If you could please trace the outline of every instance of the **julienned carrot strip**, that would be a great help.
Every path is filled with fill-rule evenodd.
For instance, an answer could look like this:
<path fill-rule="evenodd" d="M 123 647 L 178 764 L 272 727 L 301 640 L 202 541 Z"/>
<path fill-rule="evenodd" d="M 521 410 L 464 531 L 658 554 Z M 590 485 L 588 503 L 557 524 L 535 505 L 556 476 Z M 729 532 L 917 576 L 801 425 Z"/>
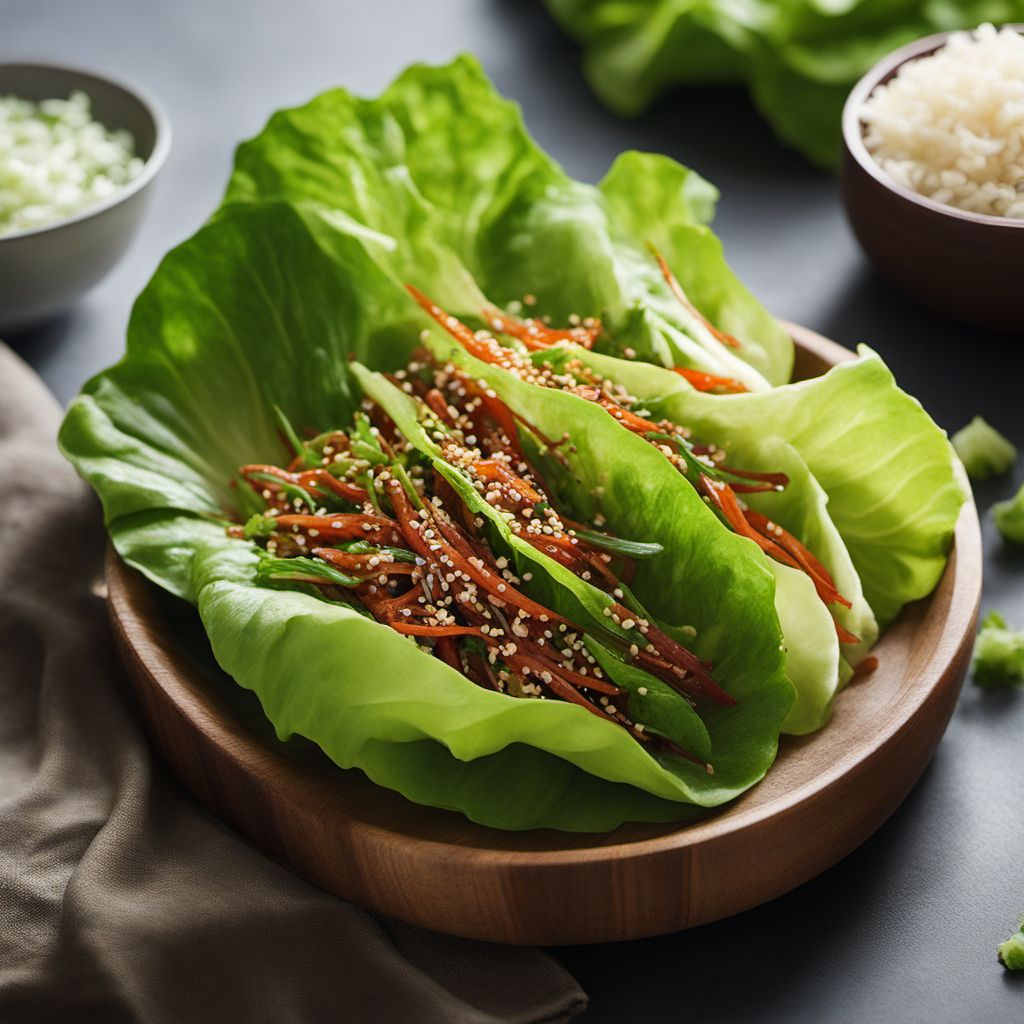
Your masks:
<path fill-rule="evenodd" d="M 454 426 L 454 421 L 448 408 L 448 404 L 443 395 L 437 388 L 430 388 L 423 396 L 424 401 L 440 420 L 448 426 Z"/>
<path fill-rule="evenodd" d="M 647 628 L 646 639 L 673 664 L 684 668 L 697 682 L 705 695 L 715 702 L 723 706 L 732 706 L 737 703 L 736 698 L 720 687 L 710 675 L 703 663 L 694 654 L 650 623 Z M 615 606 L 620 617 L 631 614 L 622 605 Z"/>
<path fill-rule="evenodd" d="M 459 660 L 457 646 L 453 638 L 448 636 L 437 637 L 434 646 L 434 650 L 437 655 L 452 668 L 461 673 L 463 668 Z"/>
<path fill-rule="evenodd" d="M 474 553 L 465 540 L 452 524 L 429 503 L 425 507 L 433 523 L 441 534 L 445 551 L 457 570 L 469 576 L 492 596 L 529 614 L 550 622 L 572 625 L 568 621 L 522 594 L 488 568 L 484 562 Z"/>
<path fill-rule="evenodd" d="M 478 627 L 452 625 L 438 626 L 415 624 L 398 619 L 388 623 L 394 630 L 408 635 L 430 637 L 449 637 L 464 636 L 481 637 L 481 632 Z"/>
<path fill-rule="evenodd" d="M 597 403 L 607 410 L 612 417 L 619 421 L 625 427 L 635 433 L 643 434 L 659 431 L 658 425 L 631 412 L 603 395 L 603 393 L 599 393 L 599 397 L 596 399 Z"/>
<path fill-rule="evenodd" d="M 408 575 L 418 571 L 418 567 L 411 563 L 392 560 L 383 555 L 365 554 L 354 554 L 333 548 L 324 548 L 318 547 L 312 549 L 312 554 L 347 571 L 360 573 L 372 577 L 380 575 Z M 372 564 L 375 558 L 377 564 Z"/>
<path fill-rule="evenodd" d="M 324 469 L 313 469 L 296 474 L 296 481 L 298 485 L 307 489 L 313 486 L 322 490 L 328 490 L 338 496 L 355 503 L 360 503 L 367 500 L 368 494 L 364 487 L 339 479 Z"/>
<path fill-rule="evenodd" d="M 541 351 L 561 342 L 568 342 L 590 349 L 602 332 L 602 324 L 597 320 L 589 327 L 552 328 L 541 321 L 532 318 L 522 321 L 493 307 L 489 307 L 483 311 L 484 319 L 494 330 L 518 339 L 531 351 Z"/>
<path fill-rule="evenodd" d="M 845 629 L 833 616 L 833 620 L 836 630 L 837 635 L 841 643 L 848 644 L 856 644 L 860 642 L 860 638 L 851 632 Z"/>
<path fill-rule="evenodd" d="M 491 459 L 480 459 L 471 466 L 473 473 L 482 480 L 505 483 L 510 486 L 520 494 L 524 500 L 532 505 L 539 503 L 543 500 L 543 496 L 539 493 L 522 478 L 511 470 L 505 463 Z"/>
<path fill-rule="evenodd" d="M 673 367 L 673 371 L 683 377 L 697 390 L 703 392 L 713 392 L 717 390 L 729 394 L 747 393 L 749 389 L 741 382 L 736 379 L 681 367 Z"/>
<path fill-rule="evenodd" d="M 506 437 L 513 452 L 519 459 L 523 459 L 524 455 L 515 422 L 520 418 L 515 416 L 510 409 L 487 388 L 481 386 L 467 375 L 460 372 L 458 376 L 469 394 L 479 402 L 479 415 L 470 414 L 475 422 L 480 422 L 483 416 L 490 418 Z"/>
<path fill-rule="evenodd" d="M 399 481 L 392 477 L 387 480 L 385 484 L 401 534 L 409 548 L 422 557 L 428 559 L 432 557 L 429 547 L 420 530 L 413 527 L 412 523 L 418 521 L 417 514 L 402 485 Z"/>
<path fill-rule="evenodd" d="M 795 558 L 774 541 L 762 535 L 749 524 L 731 488 L 726 484 L 714 480 L 702 473 L 700 479 L 703 491 L 721 511 L 735 532 L 754 541 L 764 552 L 783 564 L 799 570 L 801 567 Z"/>
<path fill-rule="evenodd" d="M 658 263 L 664 278 L 678 301 L 703 323 L 708 330 L 715 338 L 728 347 L 737 348 L 741 347 L 741 343 L 732 335 L 720 330 L 704 317 L 683 290 L 680 284 L 669 267 L 667 262 L 653 245 L 648 244 Z"/>
<path fill-rule="evenodd" d="M 746 479 L 768 483 L 778 487 L 786 487 L 789 483 L 789 478 L 785 473 L 777 472 L 763 472 L 735 469 L 720 462 L 716 467 L 719 471 Z M 694 454 L 707 454 L 710 450 L 702 446 L 694 446 Z M 731 483 L 732 488 L 736 489 L 736 483 Z"/>
<path fill-rule="evenodd" d="M 838 591 L 832 578 L 825 568 L 809 550 L 794 536 L 758 512 L 748 508 L 745 513 L 746 519 L 755 529 L 764 533 L 772 533 L 777 539 L 778 543 L 800 563 L 800 567 L 812 578 L 819 590 L 819 594 L 826 603 L 838 603 L 849 609 L 852 604 Z"/>
<path fill-rule="evenodd" d="M 742 511 L 731 489 L 727 485 L 713 481 L 702 473 L 701 480 L 709 496 L 721 510 L 736 531 L 754 541 L 769 555 L 782 563 L 806 573 L 814 585 L 819 597 L 825 604 L 838 603 L 850 608 L 850 602 L 838 592 L 827 573 L 801 543 L 784 530 L 780 536 L 796 545 L 812 559 L 824 575 L 824 580 L 818 577 L 810 564 L 803 564 L 781 544 L 762 535 L 748 520 L 753 510 Z M 833 616 L 836 633 L 842 643 L 853 644 L 859 642 L 859 638 L 840 624 Z M 757 512 L 752 514 L 763 520 L 766 528 L 768 520 Z"/>
<path fill-rule="evenodd" d="M 455 317 L 448 314 L 428 297 L 411 284 L 406 284 L 406 288 L 418 304 L 445 330 L 473 355 L 485 362 L 492 363 L 501 359 L 503 347 L 494 339 L 488 336 L 478 338 L 474 332 Z"/>
<path fill-rule="evenodd" d="M 304 532 L 314 529 L 326 540 L 380 539 L 374 537 L 375 533 L 381 536 L 391 546 L 401 545 L 401 537 L 393 521 L 387 518 L 368 514 L 338 513 L 324 515 L 284 514 L 276 517 L 274 521 L 280 531 L 285 533 L 293 531 Z"/>
<path fill-rule="evenodd" d="M 853 682 L 861 678 L 874 672 L 879 667 L 879 660 L 877 656 L 869 655 L 860 661 L 855 667 L 850 682 Z"/>
<path fill-rule="evenodd" d="M 579 673 L 562 665 L 553 657 L 540 651 L 532 651 L 527 655 L 513 655 L 509 657 L 510 664 L 525 664 L 535 673 L 545 671 L 560 676 L 574 686 L 586 688 L 610 696 L 621 696 L 625 691 L 606 680 Z"/>

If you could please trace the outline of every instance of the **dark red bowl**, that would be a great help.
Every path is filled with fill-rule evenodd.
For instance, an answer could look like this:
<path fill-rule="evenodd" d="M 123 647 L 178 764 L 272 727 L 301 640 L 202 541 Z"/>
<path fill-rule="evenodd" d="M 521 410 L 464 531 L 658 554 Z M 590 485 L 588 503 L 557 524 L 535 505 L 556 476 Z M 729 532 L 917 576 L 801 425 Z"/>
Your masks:
<path fill-rule="evenodd" d="M 903 64 L 934 52 L 945 43 L 950 33 L 941 33 L 921 39 L 898 50 L 879 62 L 858 82 L 845 103 L 842 123 L 844 150 L 841 172 L 841 191 L 848 220 L 862 248 L 882 274 L 907 293 L 933 309 L 971 323 L 1005 330 L 1024 331 L 1024 221 L 976 214 L 935 202 L 898 184 L 876 162 L 864 145 L 860 109 L 873 90 L 893 77 Z"/>

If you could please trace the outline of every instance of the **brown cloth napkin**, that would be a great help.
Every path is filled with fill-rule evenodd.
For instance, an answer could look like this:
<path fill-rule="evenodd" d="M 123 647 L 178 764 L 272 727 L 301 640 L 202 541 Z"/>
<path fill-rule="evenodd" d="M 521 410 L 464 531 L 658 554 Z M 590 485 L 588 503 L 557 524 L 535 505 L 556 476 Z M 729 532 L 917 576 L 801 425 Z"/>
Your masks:
<path fill-rule="evenodd" d="M 269 859 L 199 807 L 150 752 L 134 715 L 114 683 L 116 672 L 100 584 L 104 535 L 96 502 L 54 447 L 60 409 L 40 381 L 11 351 L 0 344 L 0 472 L 4 498 L 0 515 L 0 1022 L 50 1021 L 165 1024 L 216 1022 L 453 1022 L 459 1024 L 515 1024 L 567 1020 L 585 1008 L 585 995 L 559 964 L 539 950 L 498 946 L 446 937 L 373 916 L 311 885 Z"/>

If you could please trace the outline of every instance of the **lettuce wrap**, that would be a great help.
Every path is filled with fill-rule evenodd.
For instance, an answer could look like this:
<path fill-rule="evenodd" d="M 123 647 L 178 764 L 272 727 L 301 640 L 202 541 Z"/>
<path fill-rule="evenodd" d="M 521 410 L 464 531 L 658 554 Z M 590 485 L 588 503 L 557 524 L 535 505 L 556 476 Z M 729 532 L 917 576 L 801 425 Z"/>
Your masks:
<path fill-rule="evenodd" d="M 376 100 L 359 100 L 338 89 L 274 118 L 260 136 L 240 148 L 226 201 L 199 233 L 167 255 L 132 311 L 124 359 L 86 384 L 61 427 L 60 447 L 100 496 L 112 541 L 123 558 L 165 589 L 197 606 L 219 665 L 257 696 L 280 737 L 307 736 L 341 767 L 354 767 L 417 802 L 453 809 L 493 827 L 604 831 L 628 820 L 676 820 L 733 798 L 763 777 L 775 757 L 780 731 L 807 732 L 824 724 L 833 694 L 874 638 L 875 624 L 935 584 L 961 497 L 947 479 L 948 445 L 924 413 L 897 390 L 876 356 L 815 382 L 786 386 L 793 359 L 790 339 L 731 274 L 707 226 L 716 193 L 706 182 L 664 157 L 626 153 L 597 188 L 571 181 L 526 135 L 517 109 L 497 96 L 475 62 L 463 56 L 446 68 L 414 67 Z M 266 503 L 297 502 L 311 516 L 316 497 L 294 481 L 294 459 L 328 457 L 309 439 L 357 429 L 366 401 L 401 435 L 403 459 L 471 513 L 482 558 L 510 563 L 525 597 L 577 626 L 588 665 L 629 695 L 604 718 L 572 699 L 532 699 L 480 685 L 478 644 L 452 657 L 446 634 L 402 635 L 367 604 L 369 581 L 349 569 L 375 553 L 316 542 L 322 554 L 273 555 Z M 571 351 L 609 379 L 621 380 L 653 415 L 699 430 L 755 475 L 785 476 L 786 486 L 747 494 L 747 517 L 760 508 L 814 551 L 849 604 L 833 616 L 807 572 L 772 558 L 730 524 L 657 447 L 578 394 L 540 388 L 464 352 L 409 298 L 408 282 L 474 323 L 523 311 L 569 325 L 543 358 Z M 517 420 L 504 433 L 542 473 L 546 496 L 536 506 L 573 519 L 576 539 L 636 563 L 629 584 L 610 590 L 529 543 L 439 445 L 441 411 L 405 388 L 424 352 L 444 377 L 456 362 Z M 710 705 L 653 677 L 667 670 L 631 650 L 615 600 L 655 628 L 697 677 L 704 670 L 735 703 Z M 701 391 L 703 380 L 733 382 L 739 394 Z M 643 745 L 639 723 L 678 747 Z M 371 505 L 373 481 L 349 479 L 341 489 L 362 486 Z M 842 658 L 836 630 L 857 634 Z M 467 630 L 463 620 L 428 627 Z"/>
<path fill-rule="evenodd" d="M 737 699 L 736 707 L 704 714 L 714 775 L 687 764 L 664 767 L 620 728 L 568 703 L 523 700 L 488 691 L 349 605 L 258 583 L 260 560 L 256 542 L 227 535 L 241 513 L 237 467 L 287 458 L 274 407 L 300 429 L 330 430 L 352 419 L 367 386 L 391 385 L 348 361 L 353 356 L 378 369 L 399 369 L 420 342 L 418 312 L 406 293 L 373 258 L 374 241 L 319 206 L 264 202 L 226 205 L 200 233 L 168 255 L 132 311 L 126 358 L 88 383 L 70 409 L 59 436 L 62 449 L 100 495 L 112 541 L 125 559 L 163 587 L 197 605 L 218 663 L 242 685 L 254 690 L 281 737 L 299 734 L 312 739 L 339 765 L 356 767 L 412 799 L 461 811 L 475 820 L 500 827 L 605 830 L 625 820 L 671 820 L 686 814 L 688 805 L 711 806 L 731 798 L 763 776 L 775 755 L 780 727 L 792 701 L 772 599 L 774 579 L 744 543 L 723 533 L 701 502 L 669 481 L 660 460 L 641 472 L 635 451 L 617 437 L 600 452 L 623 509 L 621 535 L 649 541 L 643 508 L 662 510 L 655 527 L 702 554 L 690 564 L 666 552 L 664 582 L 682 595 L 665 626 L 690 625 L 698 635 L 679 634 L 701 657 L 714 661 L 715 678 Z M 579 603 L 601 600 L 595 591 L 567 586 L 554 567 L 530 584 L 542 598 Z"/>
<path fill-rule="evenodd" d="M 886 625 L 905 603 L 930 593 L 941 575 L 964 492 L 948 440 L 915 400 L 900 390 L 878 356 L 864 347 L 859 360 L 836 367 L 823 377 L 755 394 L 709 394 L 689 382 L 686 376 L 642 363 L 611 358 L 588 350 L 600 327 L 560 331 L 539 320 L 520 321 L 496 312 L 485 329 L 472 333 L 420 295 L 419 301 L 444 332 L 428 342 L 438 360 L 455 362 L 473 376 L 485 378 L 521 414 L 532 415 L 531 400 L 559 388 L 581 404 L 596 404 L 627 428 L 660 448 L 712 507 L 718 507 L 725 525 L 760 545 L 777 580 L 776 605 L 786 639 L 788 673 L 798 695 L 783 731 L 803 733 L 819 728 L 829 717 L 832 697 L 864 659 L 879 634 L 878 619 Z M 586 514 L 601 511 L 597 478 L 591 481 Z M 863 450 L 880 452 L 861 469 Z M 715 491 L 735 491 L 724 504 Z M 567 456 L 576 476 L 576 456 Z"/>

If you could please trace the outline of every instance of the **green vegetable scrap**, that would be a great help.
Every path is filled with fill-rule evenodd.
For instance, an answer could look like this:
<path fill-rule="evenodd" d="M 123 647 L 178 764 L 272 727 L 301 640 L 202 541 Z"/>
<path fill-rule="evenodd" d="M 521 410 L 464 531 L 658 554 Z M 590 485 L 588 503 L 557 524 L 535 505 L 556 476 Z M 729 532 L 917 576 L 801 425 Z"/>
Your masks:
<path fill-rule="evenodd" d="M 1000 962 L 1007 968 L 1011 970 L 1024 970 L 1024 918 L 1021 918 L 1019 930 L 998 946 L 998 954 Z"/>
<path fill-rule="evenodd" d="M 976 642 L 972 667 L 975 684 L 987 689 L 997 689 L 1024 683 L 1024 632 L 1011 629 L 999 613 L 992 611 L 984 619 Z"/>
<path fill-rule="evenodd" d="M 969 424 L 954 434 L 951 440 L 969 476 L 975 480 L 982 480 L 1008 472 L 1014 465 L 1017 455 L 1016 447 L 980 416 L 975 416 Z"/>
<path fill-rule="evenodd" d="M 840 155 L 840 111 L 851 86 L 882 57 L 919 37 L 943 30 L 972 28 L 987 20 L 996 24 L 1024 20 L 1024 0 L 961 0 L 955 3 L 923 0 L 705 0 L 545 0 L 555 18 L 583 45 L 585 74 L 598 97 L 616 112 L 633 116 L 670 88 L 690 83 L 746 82 L 758 107 L 780 137 L 821 165 L 832 165 Z"/>
<path fill-rule="evenodd" d="M 1016 544 L 1024 544 L 1024 485 L 1022 485 L 1013 498 L 994 504 L 992 512 L 993 518 L 997 527 L 1002 535 L 1006 540 Z"/>

